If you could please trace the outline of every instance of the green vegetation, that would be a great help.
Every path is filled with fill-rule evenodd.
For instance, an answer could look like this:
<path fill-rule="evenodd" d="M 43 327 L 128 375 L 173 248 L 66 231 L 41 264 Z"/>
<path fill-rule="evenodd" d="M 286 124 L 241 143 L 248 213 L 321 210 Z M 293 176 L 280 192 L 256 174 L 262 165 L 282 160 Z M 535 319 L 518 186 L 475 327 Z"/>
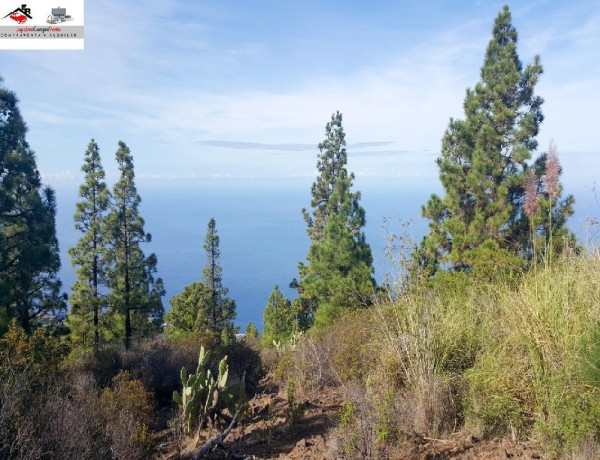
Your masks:
<path fill-rule="evenodd" d="M 371 250 L 362 231 L 366 221 L 364 209 L 359 204 L 360 192 L 351 192 L 354 175 L 346 171 L 347 157 L 345 135 L 342 125 L 342 115 L 337 111 L 325 128 L 326 139 L 319 145 L 320 152 L 317 163 L 319 174 L 312 187 L 312 215 L 304 209 L 303 213 L 311 243 L 306 264 L 299 263 L 300 280 L 298 290 L 301 295 L 300 305 L 309 305 L 314 312 L 316 326 L 323 326 L 331 323 L 340 314 L 350 308 L 355 308 L 368 305 L 375 288 L 373 274 Z"/>
<path fill-rule="evenodd" d="M 101 334 L 108 339 L 109 329 L 105 323 L 105 316 L 108 310 L 107 301 L 101 290 L 105 283 L 108 270 L 106 258 L 107 238 L 105 222 L 109 208 L 110 193 L 105 182 L 105 173 L 101 163 L 99 147 L 92 138 L 86 151 L 82 170 L 85 174 L 84 182 L 80 188 L 79 195 L 82 199 L 77 205 L 74 217 L 75 228 L 83 233 L 77 245 L 69 250 L 73 266 L 77 268 L 78 278 L 73 287 L 70 299 L 71 308 L 69 313 L 68 324 L 74 339 L 85 346 L 91 343 L 96 353 L 98 353 Z"/>
<path fill-rule="evenodd" d="M 184 288 L 182 292 L 171 298 L 170 303 L 171 307 L 165 316 L 165 319 L 168 324 L 168 331 L 175 333 L 188 333 L 201 330 L 206 326 L 206 302 L 211 296 L 209 290 L 203 282 L 194 282 Z"/>
<path fill-rule="evenodd" d="M 116 158 L 119 169 L 119 179 L 114 186 L 112 195 L 114 204 L 109 213 L 106 222 L 106 232 L 108 236 L 107 259 L 108 268 L 106 273 L 107 285 L 110 290 L 109 303 L 111 310 L 124 319 L 124 335 L 126 348 L 130 347 L 133 334 L 144 336 L 150 332 L 159 330 L 162 323 L 163 308 L 161 297 L 164 291 L 161 278 L 154 279 L 157 269 L 157 259 L 155 255 L 145 256 L 140 245 L 151 241 L 151 234 L 144 232 L 144 221 L 138 211 L 141 200 L 134 183 L 133 157 L 125 143 L 119 142 Z"/>
<path fill-rule="evenodd" d="M 445 273 L 407 291 L 396 286 L 394 299 L 382 299 L 373 306 L 372 334 L 359 334 L 366 318 L 358 316 L 344 316 L 342 327 L 338 325 L 299 343 L 278 374 L 283 381 L 303 382 L 304 392 L 340 385 L 333 376 L 343 376 L 347 390 L 340 436 L 345 458 L 385 451 L 386 446 L 414 433 L 424 437 L 442 438 L 457 429 L 463 429 L 485 438 L 508 436 L 518 440 L 533 439 L 549 454 L 561 456 L 576 452 L 583 446 L 595 445 L 598 454 L 600 426 L 598 364 L 598 327 L 600 287 L 596 279 L 600 264 L 598 257 L 571 254 L 556 257 L 551 265 L 524 274 L 517 280 L 500 272 L 491 279 L 456 273 Z M 355 358 L 361 351 L 355 347 L 349 355 L 342 344 L 349 331 L 353 331 L 354 342 L 367 350 L 367 355 Z M 310 350 L 317 349 L 317 360 Z"/>
<path fill-rule="evenodd" d="M 161 297 L 164 293 L 161 278 L 155 279 L 157 260 L 156 255 L 145 256 L 141 245 L 150 241 L 152 237 L 144 231 L 144 221 L 139 213 L 140 197 L 137 192 L 134 181 L 133 157 L 125 144 L 120 142 L 116 157 L 120 175 L 111 195 L 107 187 L 98 146 L 93 138 L 86 151 L 82 171 L 86 174 L 79 193 L 81 200 L 77 203 L 74 217 L 76 229 L 83 233 L 76 246 L 69 250 L 73 266 L 77 268 L 78 279 L 72 287 L 71 306 L 67 323 L 74 341 L 85 347 L 93 345 L 94 352 L 98 353 L 101 343 L 123 338 L 127 349 L 131 346 L 132 336 L 143 337 L 160 329 L 163 311 Z"/>
<path fill-rule="evenodd" d="M 27 332 L 31 332 L 40 324 L 55 323 L 63 318 L 66 307 L 66 297 L 60 293 L 61 284 L 57 277 L 60 266 L 58 244 L 55 228 L 56 205 L 54 191 L 49 187 L 42 185 L 34 154 L 26 140 L 27 127 L 21 116 L 16 95 L 0 85 L 0 336 L 6 331 L 12 318 L 17 318 L 18 322 Z"/>
<path fill-rule="evenodd" d="M 203 276 L 202 281 L 195 282 L 185 287 L 184 291 L 170 299 L 171 307 L 166 316 L 170 331 L 176 334 L 208 330 L 222 334 L 224 338 L 236 333 L 233 327 L 233 320 L 237 317 L 235 301 L 227 297 L 228 289 L 222 285 L 222 268 L 220 264 L 220 251 L 219 246 L 220 240 L 216 228 L 215 219 L 211 218 L 208 225 L 204 246 L 206 253 L 206 265 L 202 272 Z"/>
<path fill-rule="evenodd" d="M 534 62 L 524 68 L 517 54 L 517 32 L 512 24 L 509 10 L 506 6 L 496 19 L 481 71 L 481 81 L 472 89 L 468 89 L 464 103 L 465 120 L 451 119 L 442 141 L 442 155 L 437 161 L 440 171 L 440 179 L 445 191 L 445 198 L 433 195 L 423 209 L 423 216 L 430 219 L 430 233 L 422 243 L 419 256 L 423 264 L 431 274 L 441 265 L 460 270 L 468 269 L 494 257 L 506 265 L 514 267 L 522 264 L 531 247 L 531 233 L 527 217 L 523 211 L 524 184 L 527 173 L 532 167 L 539 182 L 543 173 L 545 161 L 543 157 L 532 166 L 527 163 L 537 146 L 536 136 L 543 118 L 541 110 L 543 99 L 533 93 L 542 71 L 539 56 L 535 57 Z M 556 188 L 554 199 L 547 204 L 558 217 L 552 227 L 552 232 L 563 235 L 566 217 L 572 214 L 573 197 L 568 197 L 563 203 L 558 200 L 560 188 Z"/>
<path fill-rule="evenodd" d="M 283 343 L 288 342 L 293 334 L 298 328 L 296 317 L 297 316 L 292 306 L 292 302 L 284 296 L 280 290 L 278 285 L 276 285 L 270 295 L 264 311 L 264 324 L 262 338 L 263 345 L 270 346 L 276 342 Z"/>
<path fill-rule="evenodd" d="M 209 297 L 206 309 L 206 321 L 209 328 L 214 331 L 219 331 L 228 326 L 236 317 L 236 309 L 235 302 L 227 297 L 228 289 L 222 286 L 222 269 L 220 265 L 220 253 L 219 244 L 220 240 L 216 228 L 215 218 L 211 218 L 208 225 L 204 248 L 206 252 L 206 259 L 207 263 L 203 271 L 203 279 L 204 283 L 208 289 Z"/>
<path fill-rule="evenodd" d="M 139 211 L 141 198 L 136 189 L 132 154 L 122 141 L 116 153 L 119 176 L 110 194 L 96 141 L 89 143 L 82 168 L 85 175 L 73 219 L 81 237 L 69 253 L 77 272 L 67 322 L 62 322 L 66 297 L 60 293 L 58 246 L 55 231 L 54 191 L 42 186 L 14 93 L 0 88 L 0 458 L 148 458 L 157 454 L 158 436 L 170 411 L 172 437 L 189 435 L 197 427 L 196 443 L 216 430 L 222 433 L 203 448 L 219 447 L 264 375 L 263 367 L 270 371 L 270 380 L 285 390 L 284 413 L 279 423 L 275 413 L 277 402 L 268 401 L 248 418 L 264 416 L 261 441 L 270 455 L 278 426 L 298 427 L 310 406 L 303 397 L 334 388 L 342 398 L 334 458 L 387 458 L 408 439 L 441 439 L 460 430 L 482 439 L 505 437 L 537 444 L 549 457 L 600 456 L 600 254 L 581 249 L 565 223 L 573 211 L 573 196 L 562 197 L 561 168 L 556 145 L 534 159 L 543 101 L 534 91 L 542 71 L 539 57 L 524 68 L 517 55 L 517 34 L 506 6 L 496 18 L 481 73 L 481 81 L 465 93 L 465 120 L 451 120 L 443 138 L 441 156 L 437 161 L 445 196 L 432 195 L 422 210 L 431 227 L 420 245 L 402 243 L 405 252 L 392 254 L 401 264 L 381 288 L 373 280 L 373 257 L 363 231 L 366 220 L 359 191 L 353 191 L 354 175 L 347 170 L 348 155 L 341 113 L 333 114 L 319 149 L 310 210 L 302 210 L 311 246 L 304 263 L 299 263 L 298 297 L 290 301 L 275 284 L 265 307 L 262 336 L 253 322 L 247 325 L 245 338 L 236 336 L 236 305 L 223 285 L 218 234 L 214 217 L 209 220 L 204 245 L 207 260 L 201 278 L 171 298 L 165 334 L 162 329 L 164 291 L 155 254 L 145 255 L 143 245 L 151 240 Z"/>
<path fill-rule="evenodd" d="M 328 297 L 303 280 L 316 306 L 315 322 L 318 326 L 290 347 L 280 349 L 273 376 L 284 385 L 293 385 L 305 394 L 343 384 L 346 401 L 342 405 L 337 454 L 339 458 L 387 458 L 390 446 L 410 436 L 441 438 L 460 428 L 483 438 L 508 436 L 516 440 L 535 440 L 549 455 L 566 456 L 584 451 L 594 459 L 600 452 L 598 327 L 600 286 L 595 280 L 600 264 L 598 256 L 582 252 L 566 226 L 574 201 L 572 195 L 562 199 L 561 169 L 555 144 L 531 163 L 541 116 L 541 99 L 532 91 L 542 70 L 538 58 L 524 70 L 516 53 L 517 35 L 506 7 L 496 20 L 482 71 L 482 81 L 466 93 L 465 120 L 452 120 L 443 140 L 442 155 L 438 163 L 446 197 L 432 196 L 422 213 L 431 220 L 430 232 L 419 246 L 403 243 L 404 248 L 416 247 L 413 253 L 402 254 L 396 283 L 386 284 L 368 310 L 351 313 L 347 308 L 329 316 Z M 308 260 L 317 267 L 319 250 L 323 255 L 328 231 L 344 229 L 342 217 L 325 204 L 316 209 L 314 221 L 307 219 L 312 245 Z M 335 286 L 335 251 L 322 259 L 329 262 L 327 288 Z M 336 198 L 337 186 L 332 186 L 324 202 L 349 201 Z M 328 317 L 337 321 L 319 321 L 320 312 Z M 337 176 L 344 180 L 345 170 Z M 352 297 L 343 293 L 346 302 Z"/>

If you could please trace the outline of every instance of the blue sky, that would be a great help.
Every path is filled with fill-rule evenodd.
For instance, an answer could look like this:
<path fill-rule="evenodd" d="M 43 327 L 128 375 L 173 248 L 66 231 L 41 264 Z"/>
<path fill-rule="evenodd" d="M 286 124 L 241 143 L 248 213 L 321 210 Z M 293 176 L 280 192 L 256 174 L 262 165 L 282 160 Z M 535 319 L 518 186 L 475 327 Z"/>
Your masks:
<path fill-rule="evenodd" d="M 322 138 L 324 126 L 333 111 L 342 111 L 350 149 L 350 165 L 359 177 L 437 177 L 434 160 L 450 116 L 461 117 L 465 89 L 476 84 L 494 19 L 504 2 L 382 1 L 368 3 L 361 1 L 161 1 L 127 2 L 85 2 L 85 51 L 0 51 L 0 71 L 7 86 L 17 92 L 29 129 L 29 141 L 38 154 L 38 165 L 46 180 L 55 185 L 79 182 L 82 157 L 90 137 L 98 141 L 110 178 L 115 172 L 113 156 L 119 139 L 127 142 L 135 156 L 138 180 L 158 184 L 187 181 L 254 179 L 271 180 L 314 176 L 316 145 Z M 536 90 L 544 99 L 545 120 L 539 138 L 541 148 L 556 140 L 565 169 L 565 180 L 591 185 L 600 171 L 600 148 L 597 109 L 600 105 L 600 1 L 537 1 L 509 3 L 519 35 L 519 55 L 525 64 L 540 53 L 545 72 Z"/>

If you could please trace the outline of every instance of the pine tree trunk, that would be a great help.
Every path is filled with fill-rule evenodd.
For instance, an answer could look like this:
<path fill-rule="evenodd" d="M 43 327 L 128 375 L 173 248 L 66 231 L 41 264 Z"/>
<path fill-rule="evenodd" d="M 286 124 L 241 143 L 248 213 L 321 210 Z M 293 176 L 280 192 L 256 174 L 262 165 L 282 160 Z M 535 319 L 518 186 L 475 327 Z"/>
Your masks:
<path fill-rule="evenodd" d="M 131 324 L 130 294 L 131 292 L 129 262 L 129 234 L 127 224 L 125 221 L 124 230 L 125 252 L 125 312 L 126 316 L 125 321 L 125 347 L 127 351 L 130 348 L 132 331 Z M 123 206 L 123 215 L 126 215 L 127 210 Z"/>
<path fill-rule="evenodd" d="M 212 286 L 212 310 L 213 326 L 213 330 L 216 331 L 217 329 L 217 297 L 216 274 L 216 264 L 214 246 L 211 249 L 211 264 Z"/>
<path fill-rule="evenodd" d="M 21 313 L 20 315 L 21 325 L 24 331 L 28 334 L 31 332 L 31 326 L 30 319 L 28 311 L 25 309 L 20 312 Z"/>
<path fill-rule="evenodd" d="M 99 351 L 99 335 L 98 326 L 99 322 L 98 317 L 98 307 L 99 306 L 95 305 L 94 310 L 94 316 L 93 320 L 94 324 L 94 353 L 97 355 Z"/>
<path fill-rule="evenodd" d="M 94 343 L 93 345 L 95 354 L 98 355 L 99 349 L 99 319 L 98 304 L 97 300 L 98 296 L 98 260 L 97 255 L 95 255 L 93 265 L 93 283 L 94 309 L 93 313 L 94 313 L 93 321 L 94 327 Z M 94 254 L 97 254 L 97 242 L 95 237 L 94 240 Z"/>
<path fill-rule="evenodd" d="M 128 351 L 131 345 L 131 324 L 130 309 L 126 307 L 125 328 L 125 347 Z"/>

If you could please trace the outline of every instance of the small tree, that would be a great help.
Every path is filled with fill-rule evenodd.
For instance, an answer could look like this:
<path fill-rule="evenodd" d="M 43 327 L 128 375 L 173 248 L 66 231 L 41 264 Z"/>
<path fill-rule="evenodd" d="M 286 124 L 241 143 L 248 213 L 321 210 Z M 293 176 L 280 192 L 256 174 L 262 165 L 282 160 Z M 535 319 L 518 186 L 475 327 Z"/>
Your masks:
<path fill-rule="evenodd" d="M 263 319 L 264 323 L 262 339 L 263 346 L 272 346 L 274 341 L 279 342 L 287 342 L 295 331 L 299 329 L 295 311 L 292 307 L 292 303 L 284 295 L 280 290 L 278 285 L 275 286 L 269 297 L 268 302 L 265 308 Z"/>
<path fill-rule="evenodd" d="M 187 333 L 199 330 L 205 330 L 208 326 L 207 317 L 208 319 L 207 309 L 209 301 L 211 298 L 211 292 L 203 282 L 194 282 L 184 288 L 182 292 L 171 298 L 170 303 L 171 307 L 165 316 L 165 320 L 168 325 L 168 331 L 176 333 Z"/>
<path fill-rule="evenodd" d="M 155 253 L 145 257 L 140 245 L 151 241 L 151 235 L 144 231 L 144 221 L 139 213 L 140 197 L 135 188 L 133 158 L 129 149 L 124 142 L 120 141 L 116 156 L 119 169 L 119 180 L 115 185 L 113 190 L 114 204 L 107 219 L 107 230 L 110 237 L 109 250 L 107 254 L 108 267 L 107 272 L 107 284 L 110 289 L 110 304 L 113 314 L 121 315 L 124 319 L 125 343 L 126 348 L 130 347 L 134 330 L 142 335 L 152 330 L 158 330 L 162 322 L 163 308 L 161 298 L 164 292 L 161 278 L 155 279 L 157 260 Z"/>
<path fill-rule="evenodd" d="M 76 229 L 83 234 L 76 245 L 68 250 L 73 265 L 76 269 L 78 277 L 72 288 L 71 307 L 68 320 L 73 335 L 86 344 L 87 332 L 91 329 L 93 336 L 92 341 L 95 352 L 98 352 L 100 336 L 101 318 L 106 309 L 106 298 L 100 291 L 102 286 L 106 279 L 106 263 L 107 239 L 105 222 L 109 206 L 110 193 L 105 182 L 105 173 L 101 163 L 98 145 L 92 138 L 86 151 L 82 170 L 85 174 L 84 182 L 80 188 L 79 195 L 82 200 L 77 203 L 74 217 Z"/>
<path fill-rule="evenodd" d="M 246 337 L 253 339 L 257 339 L 260 338 L 260 334 L 254 322 L 249 322 L 246 327 L 245 330 Z"/>

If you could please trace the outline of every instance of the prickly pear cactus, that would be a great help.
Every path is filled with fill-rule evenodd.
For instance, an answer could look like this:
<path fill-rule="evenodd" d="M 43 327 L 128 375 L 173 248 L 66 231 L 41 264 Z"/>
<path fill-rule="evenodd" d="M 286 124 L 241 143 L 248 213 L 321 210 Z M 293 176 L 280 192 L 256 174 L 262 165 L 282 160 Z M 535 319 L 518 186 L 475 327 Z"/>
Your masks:
<path fill-rule="evenodd" d="M 219 362 L 219 373 L 216 379 L 209 370 L 204 369 L 208 359 L 208 353 L 201 347 L 196 373 L 188 375 L 184 366 L 181 371 L 182 394 L 174 390 L 173 400 L 182 407 L 182 414 L 185 430 L 189 433 L 197 420 L 201 427 L 208 418 L 215 418 L 223 409 L 228 408 L 234 396 L 227 386 L 228 372 L 227 355 Z"/>

